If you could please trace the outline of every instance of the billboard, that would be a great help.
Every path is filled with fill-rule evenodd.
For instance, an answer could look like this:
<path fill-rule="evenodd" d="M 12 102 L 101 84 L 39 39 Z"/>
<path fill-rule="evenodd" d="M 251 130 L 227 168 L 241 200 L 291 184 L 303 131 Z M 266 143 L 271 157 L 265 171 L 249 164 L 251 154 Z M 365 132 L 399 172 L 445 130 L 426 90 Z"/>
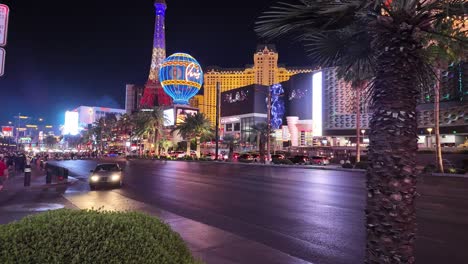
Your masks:
<path fill-rule="evenodd" d="M 63 133 L 65 135 L 77 135 L 79 132 L 79 113 L 77 112 L 66 111 L 65 116 L 65 123 Z"/>
<path fill-rule="evenodd" d="M 172 107 L 171 109 L 167 109 L 163 111 L 164 115 L 164 126 L 171 126 L 175 125 L 175 121 L 174 110 Z"/>
<path fill-rule="evenodd" d="M 176 125 L 178 125 L 184 122 L 186 117 L 189 115 L 193 115 L 198 113 L 198 110 L 193 109 L 181 108 L 177 108 L 176 111 Z"/>
<path fill-rule="evenodd" d="M 13 127 L 11 126 L 2 126 L 2 133 L 4 137 L 13 137 Z"/>
<path fill-rule="evenodd" d="M 268 90 L 268 86 L 256 85 L 250 85 L 243 87 L 224 92 L 221 93 L 221 117 L 236 116 L 246 114 L 256 113 L 267 114 L 266 101 Z"/>

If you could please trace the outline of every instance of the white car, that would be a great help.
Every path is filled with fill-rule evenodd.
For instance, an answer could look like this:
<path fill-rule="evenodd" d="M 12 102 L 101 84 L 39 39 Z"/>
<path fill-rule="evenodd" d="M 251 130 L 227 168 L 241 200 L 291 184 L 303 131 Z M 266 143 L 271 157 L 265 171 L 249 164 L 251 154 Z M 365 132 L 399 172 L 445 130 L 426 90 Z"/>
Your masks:
<path fill-rule="evenodd" d="M 98 186 L 102 186 L 105 185 L 109 186 L 121 187 L 122 185 L 123 175 L 122 170 L 117 163 L 106 163 L 102 164 L 98 164 L 95 169 L 90 171 L 91 173 L 89 177 L 89 181 L 90 189 L 93 190 Z"/>

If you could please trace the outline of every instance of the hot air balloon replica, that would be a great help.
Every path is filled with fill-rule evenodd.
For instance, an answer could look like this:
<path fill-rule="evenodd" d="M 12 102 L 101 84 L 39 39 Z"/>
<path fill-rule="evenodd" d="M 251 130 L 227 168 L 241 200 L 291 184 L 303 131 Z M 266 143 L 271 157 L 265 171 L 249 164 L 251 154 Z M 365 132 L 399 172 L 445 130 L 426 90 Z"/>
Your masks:
<path fill-rule="evenodd" d="M 203 83 L 203 72 L 201 67 L 197 60 L 190 55 L 185 53 L 175 53 L 165 59 L 162 64 L 159 76 L 161 85 L 162 85 L 165 92 L 172 98 L 175 105 L 188 105 L 190 98 L 196 95 L 201 88 Z"/>

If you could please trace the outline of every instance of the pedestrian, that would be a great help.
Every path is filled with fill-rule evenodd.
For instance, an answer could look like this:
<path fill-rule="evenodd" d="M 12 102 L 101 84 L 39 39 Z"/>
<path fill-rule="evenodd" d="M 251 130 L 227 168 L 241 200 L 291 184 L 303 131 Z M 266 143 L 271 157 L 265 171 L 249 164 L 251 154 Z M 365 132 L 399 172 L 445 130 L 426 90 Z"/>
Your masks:
<path fill-rule="evenodd" d="M 5 163 L 4 162 L 3 158 L 1 159 L 0 160 L 0 190 L 4 189 L 3 188 L 4 181 L 7 179 L 8 175 L 8 169 Z"/>

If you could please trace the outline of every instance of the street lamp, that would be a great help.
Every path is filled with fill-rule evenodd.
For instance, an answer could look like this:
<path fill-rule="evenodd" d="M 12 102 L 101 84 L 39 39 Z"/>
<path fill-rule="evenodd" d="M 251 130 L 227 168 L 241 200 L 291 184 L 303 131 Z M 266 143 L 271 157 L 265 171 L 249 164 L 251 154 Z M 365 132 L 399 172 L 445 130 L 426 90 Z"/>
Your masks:
<path fill-rule="evenodd" d="M 366 132 L 365 129 L 361 129 L 360 131 L 363 136 L 362 138 L 364 139 L 362 140 L 364 144 L 364 140 L 365 132 Z M 360 144 L 360 142 L 357 143 Z"/>
<path fill-rule="evenodd" d="M 428 147 L 430 148 L 431 146 L 430 147 L 431 143 L 431 133 L 433 130 L 433 128 L 430 128 L 430 127 L 426 129 L 428 131 L 429 135 L 427 142 Z"/>

